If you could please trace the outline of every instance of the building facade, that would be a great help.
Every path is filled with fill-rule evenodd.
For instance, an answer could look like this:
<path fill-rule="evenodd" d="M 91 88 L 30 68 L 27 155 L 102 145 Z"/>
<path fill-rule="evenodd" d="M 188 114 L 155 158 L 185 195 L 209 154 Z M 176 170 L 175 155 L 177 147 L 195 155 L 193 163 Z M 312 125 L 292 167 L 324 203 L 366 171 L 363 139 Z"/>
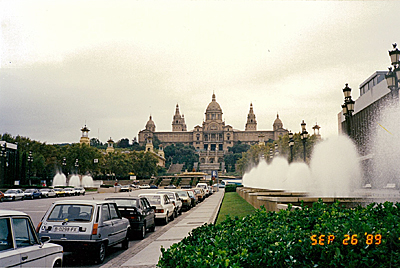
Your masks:
<path fill-rule="evenodd" d="M 181 143 L 185 145 L 191 145 L 195 148 L 199 155 L 200 165 L 200 170 L 204 171 L 217 170 L 223 170 L 223 157 L 228 152 L 228 148 L 233 146 L 235 143 L 240 142 L 251 145 L 259 143 L 261 137 L 266 140 L 276 140 L 281 136 L 285 135 L 288 131 L 283 128 L 283 124 L 278 115 L 273 124 L 273 130 L 257 130 L 257 121 L 253 110 L 253 106 L 251 103 L 244 131 L 235 129 L 231 126 L 226 124 L 222 117 L 223 113 L 221 107 L 217 101 L 214 93 L 211 101 L 208 105 L 205 112 L 205 118 L 202 124 L 195 126 L 193 130 L 187 131 L 184 115 L 181 115 L 178 104 L 176 106 L 175 112 L 172 123 L 172 131 L 156 131 L 156 127 L 151 115 L 144 129 L 138 134 L 140 144 L 146 144 L 147 139 L 156 136 L 164 147 L 172 144 Z"/>

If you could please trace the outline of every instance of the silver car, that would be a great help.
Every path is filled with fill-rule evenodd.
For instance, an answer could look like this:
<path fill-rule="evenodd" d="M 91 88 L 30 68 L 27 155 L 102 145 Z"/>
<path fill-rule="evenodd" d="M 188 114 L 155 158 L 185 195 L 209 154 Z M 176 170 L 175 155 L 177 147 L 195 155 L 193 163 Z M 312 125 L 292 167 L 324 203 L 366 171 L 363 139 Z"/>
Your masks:
<path fill-rule="evenodd" d="M 0 267 L 61 267 L 63 259 L 63 250 L 62 246 L 48 242 L 50 237 L 43 237 L 41 242 L 39 241 L 30 217 L 25 213 L 17 211 L 5 210 L 0 210 Z"/>
<path fill-rule="evenodd" d="M 48 210 L 43 217 L 38 227 L 39 237 L 49 236 L 53 242 L 62 245 L 65 251 L 70 252 L 81 252 L 79 253 L 87 252 L 91 254 L 97 263 L 101 263 L 104 261 L 107 247 L 121 244 L 124 249 L 127 249 L 129 244 L 129 237 L 130 225 L 128 219 L 121 217 L 119 212 L 115 203 L 111 201 L 89 200 L 68 200 L 55 202 Z"/>

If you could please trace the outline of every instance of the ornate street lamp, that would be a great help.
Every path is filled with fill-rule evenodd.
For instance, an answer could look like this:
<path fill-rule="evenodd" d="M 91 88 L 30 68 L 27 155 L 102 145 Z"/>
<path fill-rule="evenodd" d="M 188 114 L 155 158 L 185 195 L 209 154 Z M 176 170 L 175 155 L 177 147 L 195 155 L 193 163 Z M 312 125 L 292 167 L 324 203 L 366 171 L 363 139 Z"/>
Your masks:
<path fill-rule="evenodd" d="M 345 88 L 343 88 L 344 98 L 344 103 L 342 106 L 343 115 L 345 116 L 346 130 L 346 134 L 350 137 L 352 136 L 351 125 L 351 121 L 352 115 L 354 111 L 354 107 L 355 101 L 352 99 L 351 94 L 351 90 L 353 90 L 349 87 L 348 86 L 347 82 L 345 85 Z"/>
<path fill-rule="evenodd" d="M 391 61 L 391 65 L 394 67 L 389 67 L 388 73 L 385 76 L 387 83 L 388 87 L 391 91 L 393 99 L 398 100 L 399 98 L 399 91 L 400 71 L 400 65 L 399 67 L 400 61 L 400 51 L 397 47 L 396 43 L 393 44 L 393 50 L 389 52 L 388 50 Z"/>
<path fill-rule="evenodd" d="M 273 151 L 271 147 L 270 149 L 270 153 L 269 157 L 270 161 L 272 161 L 274 154 L 273 156 Z"/>
<path fill-rule="evenodd" d="M 279 154 L 278 145 L 279 144 L 275 143 L 275 156 L 278 156 Z"/>
<path fill-rule="evenodd" d="M 288 134 L 289 138 L 289 141 L 288 141 L 290 149 L 290 164 L 293 160 L 293 147 L 294 145 L 293 134 L 290 130 Z"/>
<path fill-rule="evenodd" d="M 29 183 L 31 186 L 31 180 L 30 182 L 31 176 L 31 168 L 33 160 L 32 151 L 29 151 L 28 156 L 28 160 L 27 158 L 28 164 L 28 177 Z"/>
<path fill-rule="evenodd" d="M 76 159 L 75 164 L 76 172 L 78 175 L 78 170 L 79 166 L 78 159 Z"/>
<path fill-rule="evenodd" d="M 306 130 L 306 124 L 303 119 L 301 125 L 302 132 L 300 134 L 301 139 L 303 143 L 303 157 L 305 163 L 306 161 L 306 141 L 308 137 L 308 132 Z"/>

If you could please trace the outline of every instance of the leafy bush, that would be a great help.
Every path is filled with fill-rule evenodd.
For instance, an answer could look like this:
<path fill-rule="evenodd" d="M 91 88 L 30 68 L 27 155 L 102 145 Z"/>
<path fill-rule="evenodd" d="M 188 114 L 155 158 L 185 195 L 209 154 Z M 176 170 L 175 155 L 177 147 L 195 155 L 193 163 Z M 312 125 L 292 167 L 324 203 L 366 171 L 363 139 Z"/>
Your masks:
<path fill-rule="evenodd" d="M 353 209 L 346 209 L 338 203 L 328 206 L 320 201 L 313 204 L 312 208 L 304 207 L 291 211 L 291 207 L 277 212 L 268 212 L 263 208 L 258 210 L 253 214 L 240 219 L 227 217 L 225 221 L 217 225 L 204 225 L 193 230 L 189 235 L 180 242 L 173 245 L 167 250 L 161 247 L 162 255 L 158 263 L 158 267 L 294 267 L 400 267 L 400 203 L 371 204 L 364 208 L 360 206 Z"/>
<path fill-rule="evenodd" d="M 237 185 L 235 184 L 227 184 L 225 187 L 225 192 L 236 192 Z"/>

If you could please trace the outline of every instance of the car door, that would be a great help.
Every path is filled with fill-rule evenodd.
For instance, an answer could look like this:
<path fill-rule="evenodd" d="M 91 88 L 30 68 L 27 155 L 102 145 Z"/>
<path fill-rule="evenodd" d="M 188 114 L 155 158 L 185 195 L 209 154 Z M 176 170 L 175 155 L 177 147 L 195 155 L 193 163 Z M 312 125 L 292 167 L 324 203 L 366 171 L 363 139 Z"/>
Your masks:
<path fill-rule="evenodd" d="M 102 225 L 100 228 L 100 233 L 102 237 L 107 237 L 109 242 L 109 244 L 113 244 L 116 242 L 116 238 L 114 234 L 113 222 L 111 217 L 109 208 L 108 204 L 102 204 L 101 209 L 101 213 Z"/>
<path fill-rule="evenodd" d="M 43 249 L 35 233 L 33 226 L 31 222 L 28 218 L 24 217 L 12 217 L 12 224 L 13 230 L 16 249 L 15 250 L 19 252 L 20 256 L 21 267 L 46 267 L 46 255 L 45 249 Z"/>
<path fill-rule="evenodd" d="M 0 258 L 1 266 L 5 267 L 12 266 L 18 267 L 21 265 L 19 265 L 21 261 L 20 254 L 17 250 L 14 249 L 13 237 L 11 227 L 11 219 L 8 217 L 3 217 L 5 218 L 0 218 Z"/>
<path fill-rule="evenodd" d="M 123 219 L 122 218 L 119 213 L 117 207 L 115 203 L 109 203 L 111 219 L 112 219 L 113 227 L 113 234 L 115 237 L 115 241 L 118 242 L 123 240 L 126 236 L 126 221 Z"/>
<path fill-rule="evenodd" d="M 145 220 L 146 224 L 145 228 L 147 229 L 149 225 L 150 226 L 152 224 L 149 213 L 149 208 L 144 198 L 140 198 L 140 205 L 142 209 L 143 216 Z"/>
<path fill-rule="evenodd" d="M 143 201 L 146 205 L 147 215 L 146 219 L 148 224 L 147 225 L 147 226 L 151 226 L 155 224 L 155 212 L 150 203 L 147 199 L 148 198 L 143 198 Z"/>

